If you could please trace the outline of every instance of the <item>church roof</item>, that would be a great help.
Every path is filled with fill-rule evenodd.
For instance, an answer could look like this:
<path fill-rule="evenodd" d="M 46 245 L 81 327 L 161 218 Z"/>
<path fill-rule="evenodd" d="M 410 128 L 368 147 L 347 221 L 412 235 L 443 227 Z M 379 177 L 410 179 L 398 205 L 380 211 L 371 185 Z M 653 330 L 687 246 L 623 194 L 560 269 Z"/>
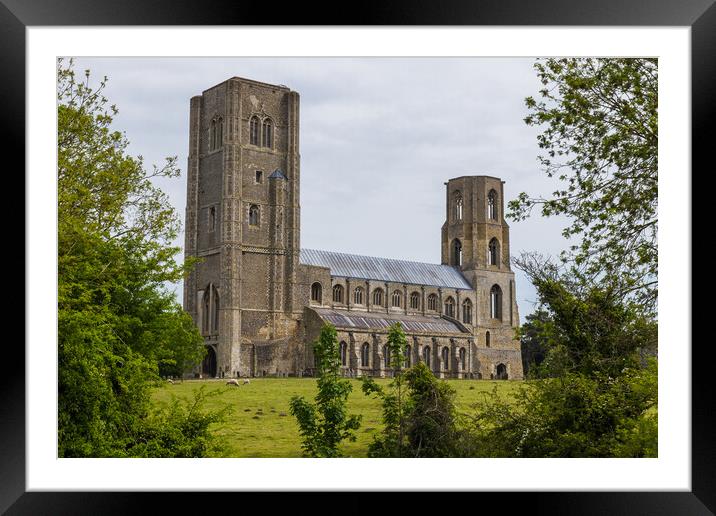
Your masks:
<path fill-rule="evenodd" d="M 458 269 L 454 266 L 366 256 L 310 249 L 300 249 L 300 264 L 330 267 L 332 276 L 336 276 L 420 285 L 424 285 L 471 290 L 473 289 Z"/>
<path fill-rule="evenodd" d="M 378 331 L 387 329 L 396 322 L 400 322 L 405 331 L 411 333 L 449 333 L 466 335 L 464 331 L 456 324 L 446 319 L 435 316 L 427 316 L 350 311 L 319 308 L 312 308 L 322 319 L 341 329 L 368 330 Z"/>

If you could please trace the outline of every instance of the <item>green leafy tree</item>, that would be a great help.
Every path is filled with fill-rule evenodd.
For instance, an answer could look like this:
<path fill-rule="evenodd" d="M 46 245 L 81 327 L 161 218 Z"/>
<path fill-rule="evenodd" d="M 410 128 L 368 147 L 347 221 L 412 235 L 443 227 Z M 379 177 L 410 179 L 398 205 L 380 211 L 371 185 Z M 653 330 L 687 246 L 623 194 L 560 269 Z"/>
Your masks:
<path fill-rule="evenodd" d="M 475 455 L 486 457 L 656 457 L 658 452 L 657 429 L 657 360 L 651 359 L 647 368 L 626 368 L 617 379 L 600 373 L 591 376 L 575 373 L 566 373 L 558 377 L 532 381 L 520 387 L 511 401 L 499 397 L 496 390 L 484 401 L 477 405 L 474 420 Z"/>
<path fill-rule="evenodd" d="M 387 345 L 390 355 L 390 364 L 395 372 L 394 378 L 385 390 L 370 377 L 362 377 L 362 389 L 365 395 L 372 395 L 381 400 L 382 406 L 382 416 L 384 427 L 369 446 L 369 457 L 455 457 L 467 455 L 468 442 L 465 432 L 459 429 L 459 418 L 455 405 L 455 391 L 446 382 L 438 381 L 428 367 L 422 361 L 407 370 L 402 369 L 405 358 L 406 337 L 399 322 L 390 327 L 387 340 Z"/>
<path fill-rule="evenodd" d="M 302 438 L 302 448 L 308 457 L 342 457 L 339 444 L 346 439 L 356 441 L 355 431 L 360 427 L 361 415 L 347 415 L 347 399 L 352 389 L 351 382 L 340 377 L 340 355 L 335 327 L 327 323 L 322 328 L 319 338 L 312 346 L 316 362 L 318 392 L 315 398 L 315 404 L 310 403 L 300 396 L 291 397 L 290 412 L 297 420 Z"/>
<path fill-rule="evenodd" d="M 526 377 L 539 377 L 539 367 L 545 357 L 547 350 L 547 343 L 543 335 L 549 330 L 546 327 L 552 323 L 547 311 L 540 307 L 534 312 L 526 316 L 525 321 L 521 326 L 518 333 L 521 345 L 521 351 L 523 366 L 523 370 Z"/>
<path fill-rule="evenodd" d="M 658 141 L 657 130 L 658 70 L 657 59 L 641 58 L 552 58 L 537 61 L 534 67 L 543 86 L 538 100 L 532 97 L 525 99 L 530 114 L 525 118 L 526 124 L 541 128 L 537 143 L 545 153 L 539 159 L 547 175 L 558 179 L 560 186 L 548 197 L 533 197 L 523 192 L 510 203 L 508 217 L 523 221 L 538 205 L 543 216 L 564 215 L 572 222 L 563 231 L 564 237 L 581 240 L 562 255 L 563 260 L 572 266 L 572 273 L 591 283 L 613 284 L 613 293 L 634 301 L 647 315 L 656 313 L 657 294 L 658 164 L 657 159 Z"/>
<path fill-rule="evenodd" d="M 201 360 L 204 352 L 201 335 L 164 285 L 179 280 L 191 264 L 180 265 L 173 259 L 179 249 L 171 245 L 179 228 L 179 219 L 164 193 L 151 182 L 156 177 L 175 177 L 180 173 L 171 157 L 163 168 L 146 172 L 141 159 L 127 155 L 128 141 L 122 133 L 112 129 L 113 116 L 118 112 L 102 94 L 107 78 L 96 88 L 90 87 L 90 73 L 86 71 L 83 80 L 77 79 L 72 64 L 58 60 L 58 79 L 58 452 L 63 457 L 128 456 L 151 416 L 150 389 L 160 374 L 176 374 Z"/>

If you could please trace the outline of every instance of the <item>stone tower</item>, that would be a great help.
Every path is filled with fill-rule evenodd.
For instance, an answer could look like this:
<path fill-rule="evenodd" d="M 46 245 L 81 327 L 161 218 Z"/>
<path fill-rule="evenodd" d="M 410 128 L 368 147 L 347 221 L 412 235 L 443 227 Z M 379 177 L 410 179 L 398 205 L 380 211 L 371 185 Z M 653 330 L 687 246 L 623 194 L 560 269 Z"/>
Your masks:
<path fill-rule="evenodd" d="M 509 227 L 504 218 L 504 182 L 498 178 L 487 176 L 463 176 L 449 180 L 446 184 L 446 220 L 442 227 L 441 260 L 443 264 L 458 266 L 467 280 L 471 283 L 477 294 L 476 326 L 487 329 L 484 338 L 487 347 L 508 349 L 515 347 L 519 351 L 519 342 L 515 340 L 513 329 L 520 325 L 515 292 L 514 274 L 510 268 Z M 517 371 L 511 371 L 511 377 L 518 376 Z M 519 376 L 523 373 L 520 365 Z"/>
<path fill-rule="evenodd" d="M 302 308 L 295 291 L 300 246 L 299 161 L 299 94 L 286 87 L 234 77 L 207 90 L 190 100 L 190 144 L 188 162 L 185 255 L 187 259 L 197 258 L 201 260 L 184 284 L 184 309 L 192 315 L 203 335 L 209 352 L 201 369 L 210 376 L 247 376 L 255 374 L 256 343 L 273 342 L 294 334 Z"/>

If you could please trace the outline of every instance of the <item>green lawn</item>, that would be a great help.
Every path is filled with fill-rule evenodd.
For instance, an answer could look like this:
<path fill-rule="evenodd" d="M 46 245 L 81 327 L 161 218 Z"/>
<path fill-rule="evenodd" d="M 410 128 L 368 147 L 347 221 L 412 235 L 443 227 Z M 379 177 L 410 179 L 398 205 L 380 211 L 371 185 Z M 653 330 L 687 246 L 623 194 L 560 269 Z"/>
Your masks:
<path fill-rule="evenodd" d="M 219 389 L 222 393 L 207 400 L 206 407 L 212 409 L 230 405 L 233 409 L 225 422 L 215 425 L 215 432 L 226 442 L 226 451 L 220 456 L 235 457 L 301 457 L 300 438 L 296 421 L 289 411 L 289 403 L 292 395 L 301 395 L 312 402 L 316 391 L 316 379 L 300 378 L 251 378 L 250 384 L 239 386 L 226 386 L 224 380 L 191 380 L 163 386 L 154 390 L 153 399 L 159 403 L 171 400 L 173 395 L 191 400 L 194 391 L 204 384 L 208 390 Z M 363 415 L 362 423 L 357 433 L 357 442 L 345 442 L 343 449 L 345 455 L 352 457 L 366 457 L 368 444 L 372 441 L 372 435 L 382 427 L 379 401 L 362 394 L 360 381 L 352 378 L 353 391 L 349 398 L 348 407 L 351 414 L 358 413 Z M 496 384 L 500 393 L 505 394 L 517 388 L 521 382 L 514 381 L 464 380 L 447 380 L 457 392 L 458 409 L 467 411 L 473 403 L 482 399 L 482 394 L 491 391 Z M 390 380 L 377 380 L 382 384 L 387 384 Z"/>

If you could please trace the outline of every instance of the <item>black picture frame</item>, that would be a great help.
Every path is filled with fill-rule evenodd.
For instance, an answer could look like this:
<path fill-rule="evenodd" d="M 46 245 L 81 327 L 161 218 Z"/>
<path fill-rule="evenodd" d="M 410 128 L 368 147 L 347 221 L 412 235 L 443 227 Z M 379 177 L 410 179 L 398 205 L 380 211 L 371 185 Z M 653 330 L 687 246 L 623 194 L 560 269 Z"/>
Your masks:
<path fill-rule="evenodd" d="M 692 118 L 692 170 L 706 166 L 716 135 L 716 18 L 715 0 L 472 0 L 446 1 L 405 0 L 389 2 L 363 2 L 329 11 L 317 4 L 294 3 L 270 10 L 270 25 L 438 25 L 525 26 L 529 25 L 628 26 L 687 26 L 691 28 Z M 24 170 L 25 100 L 25 29 L 29 26 L 196 25 L 261 25 L 266 23 L 266 3 L 183 0 L 126 1 L 87 0 L 0 0 L 0 57 L 2 109 L 0 113 L 3 149 L 19 158 L 14 170 Z M 211 511 L 249 510 L 253 503 L 266 503 L 269 493 L 131 493 L 25 492 L 25 360 L 23 352 L 11 359 L 14 367 L 4 369 L 0 384 L 0 511 L 15 514 L 141 514 L 160 504 L 161 512 L 185 512 L 200 505 Z M 516 508 L 515 502 L 527 502 L 531 513 L 572 514 L 713 514 L 716 509 L 716 450 L 709 415 L 715 405 L 707 346 L 692 345 L 692 491 L 688 492 L 558 492 L 450 494 L 449 500 L 471 511 L 484 512 L 494 508 Z M 268 509 L 273 512 L 284 504 L 293 512 L 320 511 L 322 506 L 307 498 L 308 493 L 294 493 L 279 502 L 273 494 Z M 328 504 L 344 513 L 378 509 L 366 500 L 365 494 L 354 492 L 343 495 L 339 506 Z M 23 208 L 11 204 L 25 199 L 19 193 L 4 203 L 16 214 Z M 425 495 L 413 494 L 402 502 L 407 505 L 424 503 Z M 684 348 L 692 343 L 690 332 L 685 330 Z M 15 255 L 27 258 L 19 245 Z"/>

